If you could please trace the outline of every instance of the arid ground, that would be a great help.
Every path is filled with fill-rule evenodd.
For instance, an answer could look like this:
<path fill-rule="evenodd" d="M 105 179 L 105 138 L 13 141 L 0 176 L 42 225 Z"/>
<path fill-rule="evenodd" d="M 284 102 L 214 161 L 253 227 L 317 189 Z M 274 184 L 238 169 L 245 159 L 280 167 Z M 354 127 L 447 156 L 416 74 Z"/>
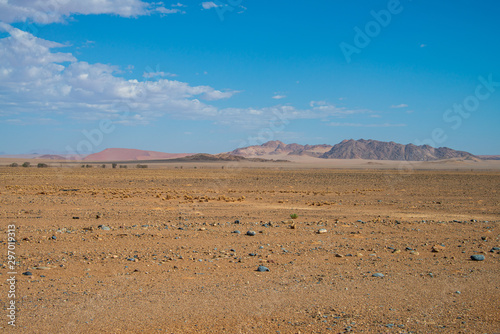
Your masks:
<path fill-rule="evenodd" d="M 500 333 L 500 251 L 492 248 L 500 246 L 500 171 L 446 171 L 280 168 L 271 166 L 267 168 L 172 166 L 168 168 L 129 169 L 93 168 L 0 168 L 0 215 L 2 239 L 1 299 L 2 303 L 1 332 L 38 333 L 274 333 Z M 16 225 L 16 329 L 8 325 L 8 292 L 7 225 Z M 484 255 L 484 261 L 471 261 L 471 255 Z M 260 264 L 270 271 L 256 271 Z"/>

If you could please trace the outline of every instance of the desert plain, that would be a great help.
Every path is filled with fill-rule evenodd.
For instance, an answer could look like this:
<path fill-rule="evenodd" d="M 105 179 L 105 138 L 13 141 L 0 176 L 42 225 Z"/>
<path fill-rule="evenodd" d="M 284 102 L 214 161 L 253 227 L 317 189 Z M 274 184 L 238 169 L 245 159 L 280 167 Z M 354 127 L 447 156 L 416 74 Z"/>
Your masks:
<path fill-rule="evenodd" d="M 298 167 L 292 164 L 220 164 L 164 165 L 145 169 L 129 168 L 86 168 L 64 166 L 45 168 L 0 167 L 0 207 L 2 262 L 0 290 L 3 311 L 0 332 L 39 333 L 439 333 L 500 333 L 500 171 L 496 168 L 448 170 L 444 167 L 423 169 L 405 168 L 384 168 L 374 163 L 357 168 Z M 15 225 L 16 235 L 16 327 L 8 325 L 8 291 L 7 231 L 9 225 Z M 471 255 L 484 255 L 484 261 L 472 261 Z M 270 271 L 257 271 L 261 265 Z"/>

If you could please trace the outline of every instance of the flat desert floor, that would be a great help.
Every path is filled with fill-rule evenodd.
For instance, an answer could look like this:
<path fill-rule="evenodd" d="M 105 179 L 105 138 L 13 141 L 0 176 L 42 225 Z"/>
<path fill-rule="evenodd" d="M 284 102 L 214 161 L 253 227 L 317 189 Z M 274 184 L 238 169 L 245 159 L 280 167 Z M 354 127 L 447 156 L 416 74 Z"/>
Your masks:
<path fill-rule="evenodd" d="M 500 171 L 347 170 L 294 168 L 196 168 L 187 165 L 183 168 L 154 169 L 68 168 L 0 168 L 0 215 L 2 238 L 1 300 L 2 304 L 1 333 L 10 330 L 7 307 L 12 299 L 16 302 L 16 333 L 344 333 L 500 333 L 500 218 Z M 7 225 L 16 226 L 16 298 L 9 298 Z M 472 261 L 471 255 L 484 255 L 484 261 Z M 270 271 L 256 271 L 261 264 Z"/>

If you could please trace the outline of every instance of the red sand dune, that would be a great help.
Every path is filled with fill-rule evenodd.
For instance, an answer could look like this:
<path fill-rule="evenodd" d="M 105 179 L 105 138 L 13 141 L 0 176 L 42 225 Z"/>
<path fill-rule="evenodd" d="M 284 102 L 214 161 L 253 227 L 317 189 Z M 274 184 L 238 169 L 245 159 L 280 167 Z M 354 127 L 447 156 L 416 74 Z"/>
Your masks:
<path fill-rule="evenodd" d="M 168 153 L 153 151 L 149 151 L 133 149 L 109 148 L 100 152 L 89 155 L 82 160 L 87 161 L 125 161 L 146 160 L 167 159 L 171 159 L 183 157 L 193 155 L 189 153 Z"/>

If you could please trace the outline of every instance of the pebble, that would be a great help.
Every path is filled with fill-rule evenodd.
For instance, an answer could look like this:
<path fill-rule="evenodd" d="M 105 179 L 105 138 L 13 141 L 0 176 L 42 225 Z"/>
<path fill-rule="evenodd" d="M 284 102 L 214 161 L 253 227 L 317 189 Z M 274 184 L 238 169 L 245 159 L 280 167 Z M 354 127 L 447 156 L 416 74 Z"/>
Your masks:
<path fill-rule="evenodd" d="M 242 233 L 238 230 L 233 231 L 232 233 L 238 234 Z"/>
<path fill-rule="evenodd" d="M 322 234 L 327 233 L 327 230 L 325 229 L 320 229 L 316 232 L 319 234 Z"/>
<path fill-rule="evenodd" d="M 490 251 L 490 252 L 499 251 L 500 249 L 500 247 L 493 247 Z"/>
<path fill-rule="evenodd" d="M 58 238 L 56 236 L 52 236 L 51 238 L 52 240 L 56 240 Z"/>
<path fill-rule="evenodd" d="M 111 228 L 107 226 L 103 225 L 100 225 L 97 227 L 103 230 L 107 231 L 111 230 Z"/>
<path fill-rule="evenodd" d="M 240 224 L 240 220 L 236 220 L 235 219 L 234 224 Z"/>
<path fill-rule="evenodd" d="M 476 261 L 483 261 L 485 259 L 484 255 L 472 255 L 471 258 L 471 260 Z"/>
<path fill-rule="evenodd" d="M 372 274 L 372 278 L 373 277 L 383 278 L 384 276 L 384 274 L 380 273 L 376 273 Z"/>
<path fill-rule="evenodd" d="M 412 250 L 410 253 L 410 254 L 415 255 L 419 255 L 419 252 Z"/>
<path fill-rule="evenodd" d="M 21 274 L 27 276 L 32 276 L 32 273 L 28 271 L 24 272 Z"/>
<path fill-rule="evenodd" d="M 257 269 L 258 272 L 265 272 L 270 271 L 270 269 L 264 266 L 260 265 L 259 266 Z"/>
<path fill-rule="evenodd" d="M 256 234 L 256 232 L 252 231 L 248 231 L 247 230 L 246 235 L 251 236 L 255 236 Z"/>

